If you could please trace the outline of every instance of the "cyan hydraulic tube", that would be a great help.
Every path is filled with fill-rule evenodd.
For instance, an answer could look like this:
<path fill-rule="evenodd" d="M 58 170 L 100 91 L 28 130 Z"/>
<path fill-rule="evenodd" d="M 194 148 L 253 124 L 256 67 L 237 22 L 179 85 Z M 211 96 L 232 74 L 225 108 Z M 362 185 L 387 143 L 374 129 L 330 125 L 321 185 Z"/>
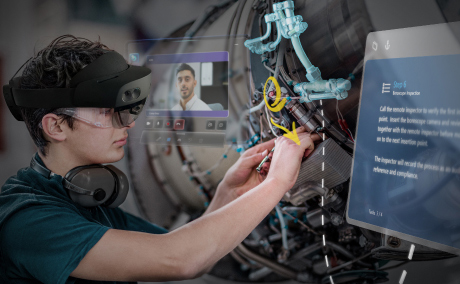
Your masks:
<path fill-rule="evenodd" d="M 278 44 L 279 44 L 281 40 L 281 35 L 282 37 L 280 30 L 280 25 L 279 21 L 276 21 L 276 25 L 278 32 L 277 38 L 275 42 L 274 41 L 270 47 L 270 48 L 274 50 Z"/>
<path fill-rule="evenodd" d="M 346 92 L 343 92 L 339 93 L 314 93 L 307 96 L 308 98 L 308 102 L 310 102 L 314 100 L 329 99 L 334 99 L 340 100 L 345 99 L 348 95 L 348 93 Z"/>
<path fill-rule="evenodd" d="M 305 83 L 301 83 L 297 84 L 294 88 L 297 92 L 301 90 L 307 91 L 320 92 L 341 92 L 348 91 L 351 89 L 351 85 L 350 81 L 341 78 L 339 79 L 320 80 L 313 82 Z"/>
<path fill-rule="evenodd" d="M 259 41 L 262 41 L 268 38 L 271 32 L 271 22 L 270 22 L 268 23 L 267 24 L 267 30 L 265 34 L 260 38 L 259 37 Z"/>
<path fill-rule="evenodd" d="M 299 37 L 291 37 L 291 41 L 293 45 L 295 51 L 297 55 L 301 62 L 307 70 L 313 66 L 312 64 L 305 53 L 300 42 L 300 41 Z"/>
<path fill-rule="evenodd" d="M 284 19 L 293 17 L 295 16 L 293 10 L 289 8 L 285 9 L 285 15 L 282 10 L 278 11 L 280 18 L 280 19 Z M 288 26 L 289 31 L 293 30 L 294 29 L 294 25 L 291 23 L 289 23 Z"/>
<path fill-rule="evenodd" d="M 287 251 L 289 250 L 287 236 L 287 231 L 285 222 L 283 214 L 281 209 L 279 205 L 276 205 L 275 209 L 277 213 L 280 223 L 282 235 L 282 243 L 285 250 Z"/>
<path fill-rule="evenodd" d="M 251 40 L 247 40 L 245 43 L 245 46 L 247 46 L 257 42 L 261 42 L 269 37 L 269 36 L 271 32 L 271 22 L 270 22 L 268 23 L 267 24 L 267 30 L 265 34 L 261 37 L 256 38 Z"/>
<path fill-rule="evenodd" d="M 277 45 L 281 42 L 282 37 L 291 39 L 292 44 L 295 52 L 307 72 L 306 76 L 309 83 L 300 83 L 295 86 L 294 91 L 302 96 L 301 102 L 310 102 L 314 100 L 326 99 L 330 99 L 334 98 L 338 100 L 344 99 L 348 97 L 347 91 L 351 89 L 351 85 L 350 81 L 342 79 L 337 79 L 323 80 L 319 68 L 313 65 L 307 56 L 300 42 L 299 36 L 307 29 L 308 25 L 302 21 L 302 16 L 295 16 L 294 11 L 294 4 L 292 0 L 287 1 L 273 4 L 274 13 L 265 15 L 265 20 L 267 23 L 267 31 L 264 36 L 251 40 L 246 40 L 245 45 L 253 52 L 259 54 L 275 50 Z M 268 38 L 271 31 L 271 22 L 276 22 L 277 36 L 276 42 L 262 43 L 264 39 Z M 259 106 L 251 108 L 259 111 Z"/>

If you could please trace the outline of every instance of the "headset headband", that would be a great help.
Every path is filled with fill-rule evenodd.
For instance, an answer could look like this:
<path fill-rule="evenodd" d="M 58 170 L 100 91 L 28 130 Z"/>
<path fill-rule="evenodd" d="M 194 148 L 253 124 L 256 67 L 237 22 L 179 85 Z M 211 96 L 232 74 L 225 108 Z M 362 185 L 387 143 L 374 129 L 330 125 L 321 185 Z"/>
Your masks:
<path fill-rule="evenodd" d="M 3 85 L 3 91 L 6 103 L 10 110 L 17 120 L 23 121 L 19 107 L 42 108 L 88 107 L 113 108 L 120 108 L 141 102 L 149 95 L 151 82 L 150 76 L 151 72 L 149 68 L 138 66 L 128 65 L 122 56 L 118 52 L 110 51 L 101 56 L 78 72 L 70 81 L 70 88 L 26 89 L 20 89 L 20 85 L 22 77 L 13 78 L 8 85 Z"/>

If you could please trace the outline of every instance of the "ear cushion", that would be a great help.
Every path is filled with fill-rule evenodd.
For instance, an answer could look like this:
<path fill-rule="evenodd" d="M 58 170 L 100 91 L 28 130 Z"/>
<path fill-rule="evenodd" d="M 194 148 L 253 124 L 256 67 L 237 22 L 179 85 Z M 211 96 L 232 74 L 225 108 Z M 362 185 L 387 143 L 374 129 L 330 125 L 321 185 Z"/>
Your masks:
<path fill-rule="evenodd" d="M 79 166 L 72 169 L 66 174 L 64 178 L 70 181 L 72 178 L 82 170 L 84 169 L 97 168 L 103 168 L 104 166 L 100 164 L 92 164 L 94 165 Z"/>
<path fill-rule="evenodd" d="M 69 190 L 68 192 L 71 199 L 76 203 L 84 207 L 94 207 L 102 204 L 108 200 L 113 194 L 115 190 L 116 182 L 111 172 L 102 165 L 91 165 L 89 166 L 83 166 L 75 168 L 68 172 L 65 177 L 68 181 L 77 186 L 94 192 L 103 190 L 105 193 L 105 197 L 98 201 L 94 196 L 82 194 Z"/>
<path fill-rule="evenodd" d="M 105 167 L 106 169 L 111 171 L 116 181 L 116 190 L 111 197 L 111 198 L 108 199 L 104 205 L 110 208 L 115 208 L 122 204 L 125 200 L 127 196 L 129 189 L 129 182 L 127 176 L 120 170 L 114 166 L 112 165 L 106 165 Z"/>

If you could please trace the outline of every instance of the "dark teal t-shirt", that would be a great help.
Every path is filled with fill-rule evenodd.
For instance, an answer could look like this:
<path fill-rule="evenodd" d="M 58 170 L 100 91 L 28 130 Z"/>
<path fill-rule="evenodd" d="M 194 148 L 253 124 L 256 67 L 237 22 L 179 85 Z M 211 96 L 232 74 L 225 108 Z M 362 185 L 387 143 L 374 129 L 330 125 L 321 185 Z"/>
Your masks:
<path fill-rule="evenodd" d="M 128 283 L 126 282 L 102 282 L 77 279 L 69 276 L 86 254 L 100 239 L 109 228 L 146 232 L 154 234 L 166 233 L 166 230 L 125 212 L 118 208 L 112 209 L 103 207 L 87 208 L 82 207 L 72 202 L 62 184 L 62 177 L 57 175 L 48 179 L 30 168 L 25 168 L 18 171 L 17 175 L 10 177 L 3 186 L 0 195 L 0 283 L 15 283 L 19 284 L 40 283 L 79 283 Z"/>

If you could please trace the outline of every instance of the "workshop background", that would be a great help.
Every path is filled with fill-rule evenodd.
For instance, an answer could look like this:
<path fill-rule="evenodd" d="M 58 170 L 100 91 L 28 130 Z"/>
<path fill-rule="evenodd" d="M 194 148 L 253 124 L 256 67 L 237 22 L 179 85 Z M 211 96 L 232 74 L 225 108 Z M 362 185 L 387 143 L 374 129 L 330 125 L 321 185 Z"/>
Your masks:
<path fill-rule="evenodd" d="M 131 40 L 165 37 L 178 28 L 196 19 L 210 5 L 222 2 L 218 0 L 101 0 L 1 0 L 0 5 L 0 84 L 6 84 L 23 63 L 55 38 L 64 34 L 70 34 L 95 40 L 99 37 L 103 43 L 126 57 L 126 43 Z M 0 184 L 4 183 L 8 177 L 15 174 L 19 168 L 27 167 L 36 149 L 23 123 L 15 120 L 8 110 L 2 98 L 0 104 Z M 398 19 L 407 18 L 407 14 L 417 14 L 416 20 L 411 26 L 441 23 L 445 21 L 443 16 L 431 0 L 419 0 L 417 6 L 406 4 L 397 0 L 387 1 L 367 0 L 367 4 L 372 17 L 373 24 L 380 30 L 399 28 Z M 405 283 L 459 283 L 460 275 L 460 262 L 458 258 L 441 261 L 416 263 L 411 263 L 401 268 L 390 271 L 390 283 L 398 283 L 399 277 L 403 268 L 409 273 Z M 127 200 L 121 207 L 131 213 L 140 216 L 131 192 Z M 180 282 L 183 283 L 216 283 L 212 276 L 205 276 L 199 279 Z M 128 174 L 126 158 L 115 164 Z M 291 281 L 284 283 L 295 283 Z"/>

